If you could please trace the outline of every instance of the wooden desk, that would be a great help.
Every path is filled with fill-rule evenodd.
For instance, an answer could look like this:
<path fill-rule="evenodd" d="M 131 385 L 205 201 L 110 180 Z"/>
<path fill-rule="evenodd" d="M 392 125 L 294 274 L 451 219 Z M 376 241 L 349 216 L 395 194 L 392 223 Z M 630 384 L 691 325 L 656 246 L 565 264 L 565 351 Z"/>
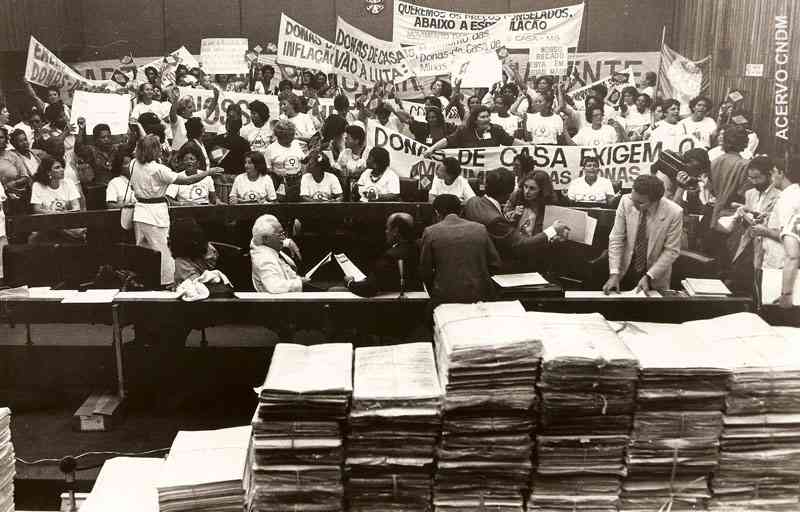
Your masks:
<path fill-rule="evenodd" d="M 601 297 L 528 298 L 520 299 L 526 310 L 565 313 L 583 313 L 600 312 L 607 320 L 620 321 L 632 321 L 674 323 L 710 318 L 740 312 L 753 312 L 753 300 L 748 297 L 672 297 L 650 298 L 628 298 L 610 295 Z"/>

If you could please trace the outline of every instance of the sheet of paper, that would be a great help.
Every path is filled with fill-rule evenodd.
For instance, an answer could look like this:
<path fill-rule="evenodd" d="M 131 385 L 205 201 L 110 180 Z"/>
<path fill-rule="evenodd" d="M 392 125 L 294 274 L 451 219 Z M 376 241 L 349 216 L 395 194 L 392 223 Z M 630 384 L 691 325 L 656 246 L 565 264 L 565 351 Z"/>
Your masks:
<path fill-rule="evenodd" d="M 83 512 L 107 512 L 111 510 L 118 512 L 159 512 L 158 496 L 156 488 L 156 481 L 159 476 L 164 463 L 162 458 L 147 458 L 117 457 L 108 460 L 103 464 L 98 477 L 89 495 L 79 510 Z"/>
<path fill-rule="evenodd" d="M 49 287 L 43 287 L 39 288 L 30 288 L 30 297 L 35 298 L 45 298 L 54 299 L 59 298 L 63 299 L 77 293 L 79 293 L 78 290 L 53 290 Z"/>
<path fill-rule="evenodd" d="M 331 343 L 308 346 L 284 343 L 280 343 L 275 346 L 269 370 L 263 387 L 267 389 L 291 391 L 302 393 L 313 391 L 343 390 L 348 391 L 352 390 L 352 370 L 353 345 L 349 343 Z"/>
<path fill-rule="evenodd" d="M 441 387 L 438 380 L 432 347 L 430 343 L 409 343 L 400 345 L 376 347 L 359 347 L 355 351 L 353 397 L 354 401 L 361 399 L 424 399 L 442 397 Z"/>
<path fill-rule="evenodd" d="M 346 255 L 346 254 L 341 253 L 334 255 L 336 260 L 343 272 L 345 276 L 349 276 L 353 277 L 357 281 L 361 281 L 366 280 L 366 275 L 352 263 Z"/>
<path fill-rule="evenodd" d="M 305 278 L 309 279 L 313 277 L 314 273 L 323 265 L 331 261 L 332 259 L 332 252 L 330 252 L 322 258 L 318 263 L 305 274 Z"/>
<path fill-rule="evenodd" d="M 91 133 L 95 126 L 102 123 L 108 125 L 112 135 L 127 134 L 131 107 L 128 95 L 96 93 L 81 91 L 75 91 L 73 98 L 70 122 L 76 126 L 77 119 L 83 117 L 86 121 L 86 133 Z"/>
<path fill-rule="evenodd" d="M 119 292 L 114 299 L 178 299 L 180 295 L 180 292 L 164 291 L 127 291 L 123 292 Z"/>
<path fill-rule="evenodd" d="M 597 225 L 597 219 L 587 215 L 586 220 L 586 230 L 583 243 L 587 245 L 592 245 Z"/>
<path fill-rule="evenodd" d="M 575 209 L 551 205 L 546 205 L 543 220 L 543 226 L 547 227 L 553 224 L 557 219 L 568 225 L 570 229 L 568 237 L 569 240 L 585 244 L 587 238 L 588 216 L 585 211 Z M 593 239 L 593 232 L 591 235 Z"/>
<path fill-rule="evenodd" d="M 248 38 L 205 38 L 201 40 L 200 60 L 205 73 L 220 74 L 236 74 L 247 73 L 248 69 L 248 65 L 245 59 L 245 54 L 248 50 Z"/>
<path fill-rule="evenodd" d="M 119 289 L 93 289 L 70 294 L 63 299 L 61 303 L 109 303 L 113 302 L 114 297 L 119 293 Z"/>
<path fill-rule="evenodd" d="M 652 290 L 648 292 L 631 290 L 627 291 L 622 291 L 618 293 L 614 292 L 607 295 L 602 291 L 598 290 L 576 290 L 572 291 L 565 291 L 565 298 L 605 298 L 628 299 L 655 298 L 659 298 L 663 297 L 661 293 L 655 290 Z"/>
<path fill-rule="evenodd" d="M 549 282 L 538 273 L 533 272 L 531 273 L 508 274 L 500 275 L 495 275 L 491 277 L 497 284 L 503 288 L 509 288 L 525 286 L 533 286 L 550 284 Z"/>
<path fill-rule="evenodd" d="M 466 88 L 483 87 L 489 87 L 498 82 L 502 81 L 502 64 L 495 52 L 485 52 L 487 53 L 474 54 L 454 61 L 454 65 L 451 69 L 451 73 L 454 81 L 461 79 L 461 86 Z"/>

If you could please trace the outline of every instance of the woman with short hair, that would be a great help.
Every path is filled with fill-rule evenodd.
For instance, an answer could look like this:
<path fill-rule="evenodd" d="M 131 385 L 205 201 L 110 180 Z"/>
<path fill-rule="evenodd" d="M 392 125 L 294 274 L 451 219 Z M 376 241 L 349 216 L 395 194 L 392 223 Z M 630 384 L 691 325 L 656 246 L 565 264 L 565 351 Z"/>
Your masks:
<path fill-rule="evenodd" d="M 277 192 L 279 196 L 283 196 L 287 200 L 293 201 L 299 199 L 300 184 L 303 168 L 302 162 L 306 155 L 303 145 L 295 138 L 295 127 L 291 120 L 279 119 L 273 128 L 276 140 L 268 146 L 265 157 L 269 169 L 283 180 L 283 187 L 278 187 Z"/>
<path fill-rule="evenodd" d="M 167 243 L 170 221 L 166 198 L 167 189 L 171 184 L 190 185 L 209 177 L 223 172 L 222 168 L 216 167 L 200 171 L 191 176 L 175 173 L 168 167 L 160 163 L 161 145 L 157 135 L 148 135 L 139 140 L 136 148 L 135 159 L 131 173 L 131 186 L 136 198 L 133 219 L 135 237 L 137 246 L 149 248 L 161 253 L 161 285 L 170 286 L 174 280 L 174 262 Z"/>

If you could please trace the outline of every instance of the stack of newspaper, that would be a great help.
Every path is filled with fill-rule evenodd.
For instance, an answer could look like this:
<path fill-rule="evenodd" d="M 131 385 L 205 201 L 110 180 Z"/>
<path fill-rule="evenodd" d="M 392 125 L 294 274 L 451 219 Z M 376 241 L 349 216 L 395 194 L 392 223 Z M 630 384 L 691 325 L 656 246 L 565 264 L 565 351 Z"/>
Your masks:
<path fill-rule="evenodd" d="M 352 389 L 352 343 L 336 343 L 307 346 L 281 343 L 276 345 L 264 385 L 258 389 L 259 403 L 252 421 L 253 437 L 251 450 L 248 500 L 251 511 L 307 510 L 336 512 L 343 510 L 343 484 L 342 465 L 344 458 L 342 424 L 346 418 Z"/>
<path fill-rule="evenodd" d="M 163 512 L 190 511 L 240 512 L 244 508 L 245 502 L 244 480 L 248 449 L 251 436 L 251 426 L 245 426 L 209 431 L 179 431 L 174 440 L 157 482 L 159 510 Z"/>
<path fill-rule="evenodd" d="M 715 509 L 732 511 L 771 510 L 799 510 L 798 495 L 800 487 L 800 343 L 787 331 L 777 331 L 757 316 L 749 313 L 738 313 L 699 323 L 710 338 L 718 339 L 725 343 L 727 354 L 734 359 L 729 393 L 725 405 L 724 428 L 722 433 L 720 464 L 712 482 L 714 497 L 711 504 Z"/>
<path fill-rule="evenodd" d="M 159 458 L 114 457 L 105 461 L 91 491 L 84 502 L 80 506 L 80 512 L 157 512 L 159 508 L 159 498 L 156 486 L 165 461 Z"/>
<path fill-rule="evenodd" d="M 541 343 L 536 326 L 527 319 L 525 311 L 518 302 L 493 303 L 466 305 L 444 304 L 435 309 L 435 342 L 441 382 L 445 392 L 444 416 L 441 441 L 437 450 L 438 459 L 434 493 L 436 509 L 442 511 L 489 510 L 498 511 L 521 511 L 531 472 L 532 437 L 538 416 L 538 401 L 534 390 L 541 357 Z"/>
<path fill-rule="evenodd" d="M 0 408 L 0 512 L 14 512 L 14 488 L 15 466 L 15 453 L 11 438 L 10 424 L 11 416 L 11 411 L 7 408 Z"/>
<path fill-rule="evenodd" d="M 623 461 L 631 426 L 638 369 L 637 360 L 602 316 L 598 314 L 527 313 L 542 332 L 543 348 L 542 372 L 538 387 L 542 397 L 542 416 L 537 445 L 538 466 L 533 478 L 528 510 L 542 511 L 555 509 L 605 511 L 616 511 L 619 501 L 620 481 L 625 472 Z"/>
<path fill-rule="evenodd" d="M 629 474 L 623 483 L 622 502 L 624 510 L 657 510 L 662 507 L 677 509 L 702 507 L 710 496 L 708 484 L 711 473 L 717 466 L 719 458 L 719 439 L 722 429 L 722 413 L 730 372 L 723 350 L 716 344 L 697 337 L 691 328 L 676 324 L 626 323 L 619 335 L 639 360 L 641 369 L 633 431 L 626 459 Z"/>
<path fill-rule="evenodd" d="M 350 511 L 430 510 L 435 446 L 439 435 L 442 394 L 437 375 L 432 348 L 429 343 L 410 343 L 401 345 L 357 348 L 355 352 L 355 364 L 352 408 L 350 412 L 346 466 L 347 470 L 347 496 Z"/>

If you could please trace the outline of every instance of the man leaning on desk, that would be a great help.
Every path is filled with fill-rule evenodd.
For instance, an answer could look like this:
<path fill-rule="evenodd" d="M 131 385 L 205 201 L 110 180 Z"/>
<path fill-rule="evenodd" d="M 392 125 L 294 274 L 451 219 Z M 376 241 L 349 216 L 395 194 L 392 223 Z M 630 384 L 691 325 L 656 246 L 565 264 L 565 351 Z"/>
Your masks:
<path fill-rule="evenodd" d="M 623 196 L 617 210 L 614 224 L 610 234 L 608 251 L 610 275 L 602 290 L 607 294 L 612 291 L 620 292 L 620 288 L 641 290 L 646 292 L 652 289 L 661 290 L 669 288 L 672 266 L 679 254 L 683 223 L 682 208 L 664 196 L 664 184 L 654 175 L 640 175 L 634 181 L 631 193 Z"/>

